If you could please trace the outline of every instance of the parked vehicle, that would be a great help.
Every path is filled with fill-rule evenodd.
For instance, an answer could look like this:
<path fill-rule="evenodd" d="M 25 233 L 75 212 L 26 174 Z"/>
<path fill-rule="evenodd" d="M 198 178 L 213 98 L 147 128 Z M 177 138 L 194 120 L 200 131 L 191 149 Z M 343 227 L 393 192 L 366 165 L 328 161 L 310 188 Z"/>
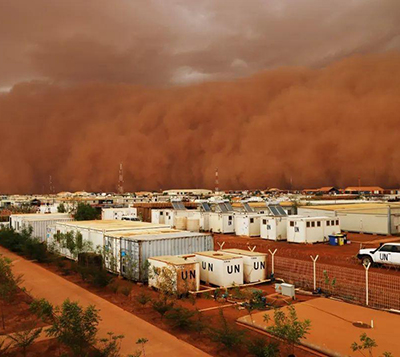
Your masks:
<path fill-rule="evenodd" d="M 364 265 L 373 264 L 375 263 L 380 264 L 385 264 L 400 265 L 400 243 L 387 243 L 383 244 L 378 248 L 371 249 L 371 248 L 364 249 L 360 249 L 357 258 L 359 258 Z"/>

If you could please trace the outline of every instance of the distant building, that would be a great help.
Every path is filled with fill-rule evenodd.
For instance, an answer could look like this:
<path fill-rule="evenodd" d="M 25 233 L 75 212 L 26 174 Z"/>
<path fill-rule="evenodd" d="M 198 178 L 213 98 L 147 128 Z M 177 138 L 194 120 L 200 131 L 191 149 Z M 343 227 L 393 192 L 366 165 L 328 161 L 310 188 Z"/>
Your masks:
<path fill-rule="evenodd" d="M 366 186 L 358 186 L 354 187 L 348 187 L 344 190 L 346 194 L 382 194 L 384 193 L 384 189 L 380 187 L 376 186 L 370 186 L 372 187 Z"/>

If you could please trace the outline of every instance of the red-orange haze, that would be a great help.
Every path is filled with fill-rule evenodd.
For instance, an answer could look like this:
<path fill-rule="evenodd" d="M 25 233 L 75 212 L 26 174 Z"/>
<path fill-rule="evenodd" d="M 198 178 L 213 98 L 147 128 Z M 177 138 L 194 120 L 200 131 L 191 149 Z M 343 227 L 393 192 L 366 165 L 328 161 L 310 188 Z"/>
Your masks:
<path fill-rule="evenodd" d="M 213 187 L 215 167 L 219 167 L 221 188 L 243 188 L 288 187 L 291 179 L 294 187 L 311 187 L 325 185 L 355 185 L 360 176 L 363 184 L 400 187 L 400 54 L 393 53 L 349 58 L 320 69 L 284 68 L 267 71 L 245 79 L 162 89 L 150 89 L 127 84 L 77 84 L 66 87 L 37 82 L 17 84 L 10 92 L 0 95 L 1 144 L 0 149 L 0 192 L 47 192 L 50 174 L 57 190 L 116 190 L 119 162 L 124 164 L 126 190 L 171 188 L 176 187 Z"/>

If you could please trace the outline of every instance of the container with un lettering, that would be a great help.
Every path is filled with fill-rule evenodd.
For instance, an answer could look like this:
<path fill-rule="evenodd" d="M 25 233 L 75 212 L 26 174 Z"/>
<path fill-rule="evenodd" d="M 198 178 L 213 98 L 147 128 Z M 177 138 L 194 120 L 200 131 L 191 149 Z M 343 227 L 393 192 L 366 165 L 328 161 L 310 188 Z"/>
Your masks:
<path fill-rule="evenodd" d="M 248 250 L 237 249 L 231 248 L 233 249 L 226 249 L 220 250 L 223 252 L 236 255 L 239 255 L 243 257 L 244 271 L 244 283 L 252 283 L 261 281 L 266 280 L 267 274 L 267 254 Z"/>
<path fill-rule="evenodd" d="M 188 293 L 190 291 L 199 291 L 200 277 L 199 264 L 196 259 L 195 255 L 182 255 L 180 256 L 162 256 L 149 258 L 148 282 L 149 286 L 158 289 L 170 290 L 179 294 L 179 295 Z"/>
<path fill-rule="evenodd" d="M 210 284 L 222 287 L 229 287 L 235 285 L 243 285 L 243 257 L 239 255 L 229 254 L 223 252 L 209 251 L 195 253 L 197 261 L 200 263 L 200 280 Z"/>

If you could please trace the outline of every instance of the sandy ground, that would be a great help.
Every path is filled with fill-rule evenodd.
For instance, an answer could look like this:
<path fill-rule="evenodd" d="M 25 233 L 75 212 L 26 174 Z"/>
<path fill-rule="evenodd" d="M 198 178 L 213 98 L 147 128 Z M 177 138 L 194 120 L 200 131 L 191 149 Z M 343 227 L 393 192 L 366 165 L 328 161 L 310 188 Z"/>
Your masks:
<path fill-rule="evenodd" d="M 348 233 L 348 240 L 352 243 L 342 246 L 332 246 L 326 243 L 308 244 L 303 244 L 289 243 L 285 241 L 274 241 L 263 239 L 259 237 L 249 237 L 224 234 L 214 234 L 215 250 L 219 249 L 219 244 L 225 242 L 223 248 L 239 248 L 247 250 L 249 246 L 254 247 L 256 251 L 268 253 L 269 250 L 273 251 L 277 248 L 276 256 L 310 261 L 310 255 L 319 255 L 319 263 L 324 263 L 341 266 L 354 268 L 363 270 L 363 268 L 360 262 L 356 257 L 361 245 L 364 247 L 378 247 L 379 243 L 396 242 L 400 242 L 400 237 L 396 236 L 385 236 L 365 234 Z M 392 269 L 373 267 L 371 271 L 394 273 Z"/>
<path fill-rule="evenodd" d="M 398 328 L 400 325 L 400 317 L 399 315 L 323 298 L 320 298 L 296 304 L 296 309 L 299 319 L 311 319 L 311 328 L 310 333 L 302 343 L 307 346 L 315 348 L 330 355 L 343 356 L 360 356 L 359 352 L 352 352 L 350 347 L 353 342 L 359 342 L 359 338 L 362 333 L 367 333 L 368 337 L 375 339 L 378 346 L 374 351 L 373 355 L 380 356 L 386 351 L 391 352 L 393 356 L 397 356 L 400 350 L 400 340 L 398 337 Z M 273 322 L 265 323 L 264 318 L 265 312 L 253 314 L 254 326 L 260 329 L 264 329 Z M 353 322 L 359 321 L 370 324 L 372 319 L 374 328 L 370 329 L 361 328 L 353 326 Z M 238 319 L 240 323 L 253 324 L 249 315 Z M 273 310 L 266 313 L 272 318 L 273 316 Z"/>
<path fill-rule="evenodd" d="M 23 274 L 24 278 L 23 286 L 27 289 L 29 293 L 35 297 L 48 299 L 53 305 L 60 305 L 67 297 L 74 301 L 79 301 L 83 306 L 94 305 L 99 309 L 102 320 L 99 327 L 99 337 L 105 336 L 108 331 L 113 331 L 116 335 L 123 334 L 125 338 L 122 343 L 121 354 L 133 354 L 137 349 L 135 342 L 140 338 L 145 337 L 150 341 L 146 344 L 146 356 L 153 356 L 166 354 L 172 356 L 209 356 L 206 353 L 164 331 L 133 315 L 117 306 L 53 273 L 6 250 L 0 247 L 0 253 L 12 259 L 13 261 L 13 269 L 16 274 Z"/>

